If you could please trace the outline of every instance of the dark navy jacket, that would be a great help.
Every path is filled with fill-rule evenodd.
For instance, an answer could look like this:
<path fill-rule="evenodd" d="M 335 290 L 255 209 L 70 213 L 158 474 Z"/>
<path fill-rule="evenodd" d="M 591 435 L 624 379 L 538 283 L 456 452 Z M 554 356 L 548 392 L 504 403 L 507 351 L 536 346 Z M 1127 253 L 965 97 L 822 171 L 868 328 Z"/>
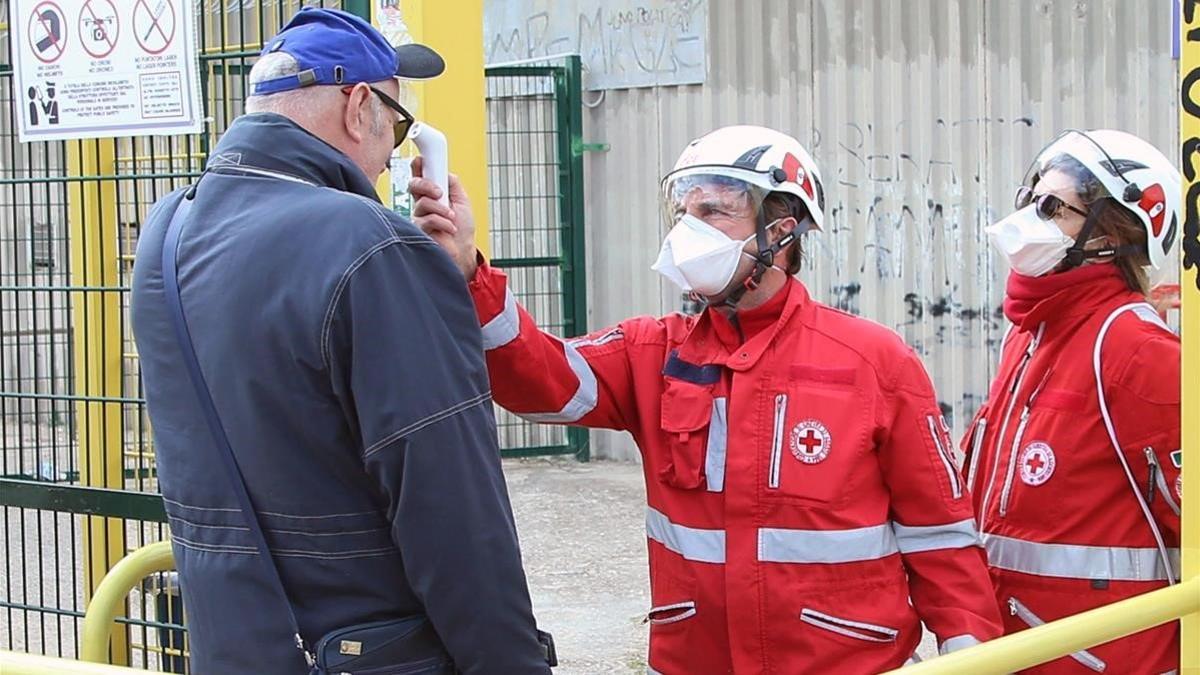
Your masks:
<path fill-rule="evenodd" d="M 296 611 L 303 637 L 311 645 L 327 632 L 352 624 L 426 613 L 460 670 L 473 673 L 548 672 L 538 643 L 509 500 L 501 472 L 493 411 L 478 322 L 462 276 L 445 253 L 415 226 L 381 206 L 367 177 L 344 155 L 279 115 L 259 114 L 240 117 L 223 136 L 198 184 L 177 253 L 183 305 L 197 356 Z M 132 295 L 133 324 L 190 634 L 194 673 L 303 673 L 307 667 L 290 639 L 286 610 L 263 570 L 183 366 L 163 297 L 161 254 L 166 227 L 183 192 L 161 199 L 149 216 L 138 244 Z"/>

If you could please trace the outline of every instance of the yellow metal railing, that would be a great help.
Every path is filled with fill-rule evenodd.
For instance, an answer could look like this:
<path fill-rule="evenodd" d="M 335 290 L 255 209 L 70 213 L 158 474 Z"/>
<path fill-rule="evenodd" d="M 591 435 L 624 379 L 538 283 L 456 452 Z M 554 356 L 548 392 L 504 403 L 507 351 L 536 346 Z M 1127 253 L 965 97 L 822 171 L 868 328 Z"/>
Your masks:
<path fill-rule="evenodd" d="M 0 673 L 7 675 L 133 675 L 147 671 L 117 666 L 80 661 L 55 657 L 0 650 Z"/>
<path fill-rule="evenodd" d="M 122 611 L 128 594 L 146 577 L 155 573 L 174 570 L 174 561 L 170 542 L 162 541 L 137 549 L 119 561 L 107 574 L 96 589 L 87 608 L 80 638 L 80 659 L 96 663 L 107 663 L 109 659 L 109 644 L 112 628 L 116 619 Z"/>
<path fill-rule="evenodd" d="M 1200 578 L 1194 578 L 1182 583 L 1131 598 L 1000 638 L 919 664 L 891 672 L 907 675 L 946 675 L 968 673 L 975 675 L 1000 674 L 1014 672 L 1190 615 L 1200 612 Z"/>

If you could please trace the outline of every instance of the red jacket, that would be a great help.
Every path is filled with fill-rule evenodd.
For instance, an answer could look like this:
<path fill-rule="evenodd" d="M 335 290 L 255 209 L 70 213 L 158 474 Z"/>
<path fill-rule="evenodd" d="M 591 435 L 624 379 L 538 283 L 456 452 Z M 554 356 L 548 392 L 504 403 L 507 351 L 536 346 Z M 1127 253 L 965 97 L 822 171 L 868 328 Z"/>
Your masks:
<path fill-rule="evenodd" d="M 725 319 L 709 311 L 697 317 L 638 318 L 566 343 L 540 330 L 508 292 L 504 274 L 484 265 L 471 285 L 481 322 L 495 399 L 500 405 L 532 420 L 630 431 L 642 452 L 647 492 L 647 527 L 652 598 L 649 665 L 652 673 L 875 673 L 902 665 L 916 650 L 923 620 L 947 651 L 995 637 L 1001 630 L 970 505 L 930 383 L 917 357 L 888 329 L 813 302 L 800 282 L 789 282 L 779 320 L 741 345 L 716 328 Z"/>
<path fill-rule="evenodd" d="M 1178 572 L 1180 469 L 1180 343 L 1140 295 L 1129 291 L 1114 267 L 1074 270 L 1064 290 L 1047 296 L 1019 319 L 1004 343 L 1001 361 L 987 401 L 962 439 L 967 456 L 968 476 L 1007 632 L 1013 632 L 1159 588 L 1167 584 L 1167 573 L 1147 512 L 1161 535 L 1176 576 Z M 1162 673 L 1178 667 L 1178 625 L 1173 623 L 1031 669 L 1037 673 Z M 1104 403 L 1121 450 L 1114 449 L 1098 395 L 1094 360 L 1098 336 L 1107 325 L 1099 357 Z"/>

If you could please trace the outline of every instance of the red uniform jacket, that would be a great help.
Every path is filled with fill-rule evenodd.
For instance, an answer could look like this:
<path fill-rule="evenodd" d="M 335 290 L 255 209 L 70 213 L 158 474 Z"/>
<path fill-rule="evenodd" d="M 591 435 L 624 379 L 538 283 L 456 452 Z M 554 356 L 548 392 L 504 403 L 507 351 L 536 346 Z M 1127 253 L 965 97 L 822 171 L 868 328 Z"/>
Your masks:
<path fill-rule="evenodd" d="M 484 265 L 471 285 L 481 324 L 495 399 L 501 406 L 532 420 L 630 431 L 642 452 L 648 503 L 646 520 L 652 593 L 649 669 L 659 673 L 875 673 L 904 664 L 918 644 L 923 620 L 947 651 L 995 637 L 1001 630 L 971 507 L 931 385 L 917 357 L 888 329 L 813 302 L 800 282 L 789 282 L 780 319 L 743 344 L 727 344 L 715 332 L 713 309 L 697 317 L 636 318 L 580 339 L 563 341 L 539 330 L 506 288 L 505 275 Z"/>
<path fill-rule="evenodd" d="M 1113 267 L 1108 274 L 1083 273 L 1086 279 L 1042 300 L 1010 330 L 988 399 L 962 440 L 967 454 L 968 478 L 1007 632 L 1013 632 L 1165 586 L 1169 575 L 1158 544 L 1164 544 L 1171 570 L 1178 575 L 1180 471 L 1180 343 L 1140 295 L 1129 291 Z M 1035 673 L 1163 673 L 1178 667 L 1178 625 L 1173 623 L 1034 668 Z M 1097 388 L 1096 364 L 1099 368 L 1103 406 Z M 1096 345 L 1103 329 L 1102 348 Z"/>

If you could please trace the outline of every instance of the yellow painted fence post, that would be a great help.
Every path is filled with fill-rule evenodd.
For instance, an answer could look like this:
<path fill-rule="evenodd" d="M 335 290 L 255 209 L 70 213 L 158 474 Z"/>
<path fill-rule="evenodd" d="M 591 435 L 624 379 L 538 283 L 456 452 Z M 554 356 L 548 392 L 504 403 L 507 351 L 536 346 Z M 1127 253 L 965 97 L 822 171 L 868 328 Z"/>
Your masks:
<path fill-rule="evenodd" d="M 1182 514 L 1182 579 L 1200 578 L 1200 180 L 1200 87 L 1200 1 L 1182 0 L 1180 28 L 1182 95 L 1180 126 L 1184 205 L 1181 248 L 1184 254 L 1180 281 L 1182 309 L 1181 331 L 1183 343 L 1182 384 L 1183 495 Z M 1200 675 L 1200 614 L 1182 617 L 1181 652 L 1181 672 Z"/>
<path fill-rule="evenodd" d="M 450 2 L 435 0 L 398 0 L 371 0 L 374 23 L 388 33 L 389 26 L 383 14 L 398 12 L 412 40 L 428 45 L 440 53 L 447 63 L 444 75 L 425 82 L 415 83 L 412 88 L 417 98 L 415 117 L 434 126 L 447 136 L 449 147 L 449 170 L 461 179 L 471 199 L 477 228 L 476 240 L 481 250 L 488 251 L 489 186 L 488 182 L 483 37 L 483 0 L 457 0 Z M 381 192 L 389 189 L 381 185 Z"/>
<path fill-rule="evenodd" d="M 115 142 L 107 139 L 67 142 L 70 261 L 72 308 L 75 394 L 82 399 L 76 404 L 77 461 L 83 486 L 124 489 L 123 459 L 122 372 L 121 294 L 119 290 L 118 209 L 116 180 L 100 180 L 96 177 L 115 173 Z M 84 566 L 83 593 L 87 602 L 110 568 L 126 555 L 124 520 L 84 515 L 83 544 Z M 113 663 L 124 665 L 128 662 L 128 629 L 122 625 L 112 633 Z"/>

